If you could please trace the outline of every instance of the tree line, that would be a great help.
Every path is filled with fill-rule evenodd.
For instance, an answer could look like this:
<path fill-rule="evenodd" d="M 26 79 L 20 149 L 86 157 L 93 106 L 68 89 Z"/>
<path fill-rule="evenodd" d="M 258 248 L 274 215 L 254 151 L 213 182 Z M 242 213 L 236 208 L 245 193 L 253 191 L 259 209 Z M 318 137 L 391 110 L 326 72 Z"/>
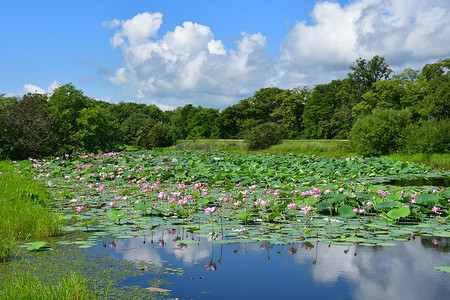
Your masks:
<path fill-rule="evenodd" d="M 409 68 L 399 75 L 395 76 L 383 57 L 375 56 L 369 60 L 359 58 L 350 69 L 347 77 L 309 88 L 280 89 L 276 87 L 262 88 L 251 96 L 222 110 L 197 106 L 189 104 L 169 111 L 163 111 L 156 106 L 126 102 L 115 104 L 99 101 L 87 96 L 70 83 L 60 86 L 51 94 L 27 94 L 20 97 L 8 97 L 0 94 L 0 157 L 18 158 L 35 157 L 77 152 L 93 152 L 115 150 L 127 145 L 148 148 L 170 146 L 180 139 L 219 139 L 245 138 L 251 133 L 255 134 L 255 128 L 267 123 L 271 131 L 275 131 L 278 138 L 299 139 L 342 139 L 351 138 L 355 143 L 355 148 L 363 154 L 384 154 L 402 149 L 411 150 L 413 141 L 422 138 L 417 132 L 437 131 L 436 135 L 448 128 L 450 108 L 450 59 L 446 58 L 424 66 L 420 72 Z M 435 146 L 432 151 L 448 152 L 448 134 L 442 133 L 440 137 L 434 137 Z M 430 142 L 424 139 L 422 151 L 428 151 Z"/>

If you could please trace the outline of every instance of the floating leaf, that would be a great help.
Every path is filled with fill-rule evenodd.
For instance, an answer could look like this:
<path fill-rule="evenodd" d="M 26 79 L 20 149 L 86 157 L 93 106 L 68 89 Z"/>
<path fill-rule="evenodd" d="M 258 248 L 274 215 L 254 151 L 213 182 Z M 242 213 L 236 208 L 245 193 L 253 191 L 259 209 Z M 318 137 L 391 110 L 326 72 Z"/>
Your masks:
<path fill-rule="evenodd" d="M 433 205 L 438 199 L 438 196 L 435 194 L 422 194 L 416 199 L 416 203 L 427 206 L 429 205 Z"/>
<path fill-rule="evenodd" d="M 450 266 L 438 266 L 434 267 L 434 269 L 445 273 L 450 273 Z"/>
<path fill-rule="evenodd" d="M 125 215 L 125 212 L 122 210 L 118 209 L 115 209 L 111 210 L 108 214 L 108 215 L 111 219 L 116 220 L 122 219 Z"/>
<path fill-rule="evenodd" d="M 341 205 L 343 206 L 340 206 L 338 211 L 340 216 L 343 218 L 348 219 L 354 218 L 356 215 L 356 214 L 353 210 L 354 208 L 350 206 L 346 205 Z"/>
<path fill-rule="evenodd" d="M 314 228 L 308 228 L 310 229 L 306 229 L 303 233 L 303 234 L 308 235 L 314 231 Z"/>
<path fill-rule="evenodd" d="M 46 245 L 46 242 L 40 241 L 38 241 L 33 243 L 27 247 L 27 250 L 32 251 L 37 251 L 39 250 Z"/>
<path fill-rule="evenodd" d="M 404 218 L 410 215 L 411 212 L 409 208 L 407 207 L 401 207 L 399 208 L 393 209 L 388 212 L 387 214 L 390 218 L 395 219 Z"/>

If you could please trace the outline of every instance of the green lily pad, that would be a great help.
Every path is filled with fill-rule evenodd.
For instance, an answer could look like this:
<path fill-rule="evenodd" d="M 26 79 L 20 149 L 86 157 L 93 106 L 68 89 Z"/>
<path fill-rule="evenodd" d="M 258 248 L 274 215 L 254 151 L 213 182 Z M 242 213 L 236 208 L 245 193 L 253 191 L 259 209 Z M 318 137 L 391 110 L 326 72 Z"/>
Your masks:
<path fill-rule="evenodd" d="M 445 273 L 450 273 L 450 266 L 438 266 L 434 267 L 434 269 Z"/>

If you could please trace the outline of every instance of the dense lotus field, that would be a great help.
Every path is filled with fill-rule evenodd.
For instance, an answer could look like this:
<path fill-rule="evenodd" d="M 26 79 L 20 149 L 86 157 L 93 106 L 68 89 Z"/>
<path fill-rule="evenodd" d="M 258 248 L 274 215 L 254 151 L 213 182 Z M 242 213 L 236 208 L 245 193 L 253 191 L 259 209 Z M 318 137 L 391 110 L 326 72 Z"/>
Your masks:
<path fill-rule="evenodd" d="M 148 236 L 157 230 L 175 230 L 180 228 L 196 234 L 196 238 L 178 238 L 178 247 L 199 242 L 198 237 L 207 237 L 211 243 L 230 243 L 260 241 L 273 244 L 309 243 L 316 241 L 344 244 L 376 245 L 385 246 L 396 245 L 393 241 L 414 239 L 417 235 L 440 237 L 450 237 L 450 191 L 445 188 L 433 187 L 402 187 L 383 184 L 397 178 L 425 178 L 449 176 L 449 172 L 421 165 L 370 157 L 331 158 L 304 156 L 261 154 L 228 154 L 220 152 L 180 151 L 130 151 L 125 152 L 98 154 L 74 154 L 47 160 L 30 159 L 31 163 L 21 167 L 23 172 L 29 172 L 36 180 L 45 180 L 54 199 L 53 207 L 62 213 L 67 222 L 66 230 L 85 230 L 93 233 L 93 238 L 74 243 L 81 247 L 89 247 L 105 237 L 120 239 L 140 235 Z M 158 242 L 162 246 L 166 245 L 163 239 Z"/>

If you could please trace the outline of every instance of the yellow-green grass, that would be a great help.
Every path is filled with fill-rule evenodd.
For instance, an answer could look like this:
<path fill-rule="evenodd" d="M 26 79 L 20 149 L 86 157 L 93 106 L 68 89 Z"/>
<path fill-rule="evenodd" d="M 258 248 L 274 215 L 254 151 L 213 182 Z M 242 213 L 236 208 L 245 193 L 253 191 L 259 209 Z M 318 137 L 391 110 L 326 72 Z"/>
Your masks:
<path fill-rule="evenodd" d="M 401 161 L 405 161 L 417 163 L 421 163 L 432 166 L 439 169 L 450 170 L 450 153 L 436 154 L 425 154 L 421 153 L 415 154 L 411 154 L 397 153 L 386 156 L 394 160 Z"/>
<path fill-rule="evenodd" d="M 95 292 L 91 291 L 88 284 L 88 280 L 84 279 L 78 274 L 73 272 L 67 276 L 61 278 L 57 282 L 52 284 L 44 281 L 44 279 L 37 275 L 28 273 L 22 270 L 17 270 L 4 279 L 0 282 L 0 299 L 9 300 L 25 299 L 42 300 L 72 300 L 95 299 L 99 299 Z"/>
<path fill-rule="evenodd" d="M 358 156 L 361 155 L 352 150 L 351 143 L 347 140 L 283 140 L 280 144 L 272 146 L 267 149 L 259 151 L 267 153 L 316 155 L 328 157 L 343 157 Z M 178 140 L 176 147 L 178 149 L 203 150 L 214 150 L 225 151 L 231 153 L 244 153 L 248 152 L 244 140 L 206 139 L 204 140 Z M 438 168 L 447 170 L 450 169 L 450 153 L 440 154 L 415 154 L 411 155 L 407 154 L 397 153 L 386 156 L 394 160 L 406 161 L 426 164 Z"/>
<path fill-rule="evenodd" d="M 232 153 L 242 152 L 246 152 L 247 146 L 244 140 L 226 139 L 201 139 L 197 140 L 181 140 L 177 141 L 176 145 L 176 149 L 204 150 L 213 150 L 224 151 Z"/>
<path fill-rule="evenodd" d="M 17 172 L 18 168 L 9 161 L 0 161 L 0 201 L 0 262 L 8 259 L 19 244 L 29 240 L 56 235 L 61 232 L 62 222 L 61 217 L 52 212 L 48 206 L 48 195 L 43 184 L 32 179 L 27 178 L 22 174 Z M 23 164 L 27 162 L 19 162 L 19 164 Z"/>

